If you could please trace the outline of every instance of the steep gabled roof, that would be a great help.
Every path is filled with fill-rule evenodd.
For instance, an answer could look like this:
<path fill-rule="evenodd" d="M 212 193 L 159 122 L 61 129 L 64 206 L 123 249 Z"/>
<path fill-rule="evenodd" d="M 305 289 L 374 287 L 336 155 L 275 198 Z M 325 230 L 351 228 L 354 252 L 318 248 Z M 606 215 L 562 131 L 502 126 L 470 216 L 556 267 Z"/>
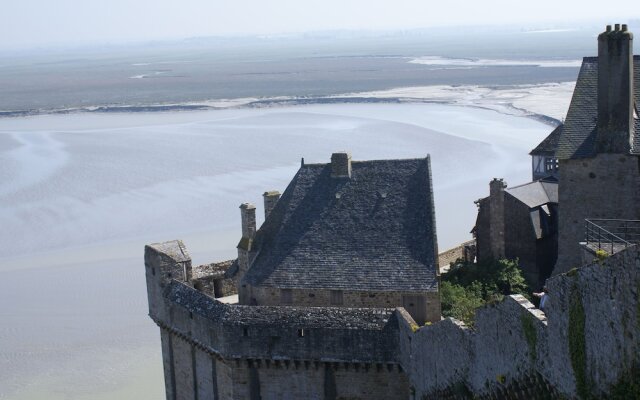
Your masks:
<path fill-rule="evenodd" d="M 549 203 L 558 203 L 558 184 L 553 182 L 543 181 L 534 181 L 522 185 L 511 187 L 506 189 L 506 193 L 511 195 L 526 205 L 530 208 L 534 208 Z"/>
<path fill-rule="evenodd" d="M 595 147 L 597 112 L 597 97 L 598 57 L 584 57 L 565 122 L 563 131 L 558 142 L 557 158 L 561 159 L 582 158 L 591 157 L 596 154 Z M 640 107 L 640 56 L 634 56 L 634 98 L 636 107 Z M 633 140 L 632 154 L 640 154 L 640 120 L 635 118 L 635 136 Z"/>
<path fill-rule="evenodd" d="M 437 253 L 430 162 L 428 158 L 419 159 L 353 162 L 351 179 L 331 178 L 331 164 L 303 165 L 293 179 L 269 216 L 256 235 L 255 244 L 256 257 L 244 279 L 249 285 L 285 288 L 304 288 L 354 290 L 437 290 Z"/>
<path fill-rule="evenodd" d="M 563 128 L 563 124 L 560 124 L 528 154 L 533 155 L 547 155 L 551 156 L 555 155 L 558 146 L 558 142 L 562 132 Z"/>

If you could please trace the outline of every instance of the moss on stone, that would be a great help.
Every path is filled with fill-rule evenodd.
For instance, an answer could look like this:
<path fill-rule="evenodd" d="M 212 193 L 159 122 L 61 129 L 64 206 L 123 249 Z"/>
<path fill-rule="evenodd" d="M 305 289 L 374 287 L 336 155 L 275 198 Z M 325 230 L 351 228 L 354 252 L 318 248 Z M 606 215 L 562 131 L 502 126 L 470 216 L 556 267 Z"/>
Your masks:
<path fill-rule="evenodd" d="M 607 258 L 609 257 L 609 253 L 607 251 L 600 249 L 599 249 L 595 251 L 596 261 L 597 262 L 602 265 Z"/>
<path fill-rule="evenodd" d="M 522 314 L 521 319 L 522 327 L 528 347 L 530 356 L 532 361 L 535 361 L 537 357 L 537 334 L 533 318 L 530 314 Z"/>
<path fill-rule="evenodd" d="M 568 334 L 570 359 L 576 383 L 576 392 L 582 400 L 590 398 L 590 383 L 587 376 L 586 363 L 586 350 L 585 327 L 585 315 L 580 293 L 574 285 L 571 296 L 569 311 L 569 321 Z"/>
<path fill-rule="evenodd" d="M 572 277 L 576 276 L 578 271 L 576 267 L 573 268 L 566 272 L 566 276 L 571 277 Z"/>

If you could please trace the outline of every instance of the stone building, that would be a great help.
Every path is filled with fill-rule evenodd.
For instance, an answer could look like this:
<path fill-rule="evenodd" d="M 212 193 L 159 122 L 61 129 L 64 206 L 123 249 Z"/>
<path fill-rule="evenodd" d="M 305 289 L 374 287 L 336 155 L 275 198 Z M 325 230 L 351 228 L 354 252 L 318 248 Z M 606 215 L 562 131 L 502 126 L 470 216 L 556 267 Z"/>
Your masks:
<path fill-rule="evenodd" d="M 438 291 L 437 247 L 429 159 L 365 161 L 353 163 L 348 153 L 334 153 L 330 164 L 303 164 L 283 194 L 268 214 L 261 228 L 256 233 L 255 225 L 254 207 L 242 206 L 243 222 L 243 232 L 255 232 L 255 236 L 243 241 L 250 243 L 246 267 L 242 266 L 239 291 L 240 305 L 275 305 L 354 307 L 371 307 L 375 308 L 404 307 L 419 324 L 440 320 L 440 303 Z"/>
<path fill-rule="evenodd" d="M 582 264 L 581 244 L 585 239 L 585 219 L 598 220 L 595 225 L 601 225 L 601 220 L 640 220 L 639 192 L 640 188 L 640 144 L 638 110 L 640 102 L 640 56 L 633 56 L 633 36 L 626 26 L 616 24 L 614 28 L 610 26 L 598 38 L 598 57 L 584 57 L 573 96 L 558 143 L 556 156 L 559 160 L 559 253 L 554 273 L 565 272 Z M 605 231 L 625 236 L 622 228 L 609 223 Z"/>
<path fill-rule="evenodd" d="M 508 188 L 506 183 L 501 179 L 494 179 L 490 184 L 490 195 L 477 201 L 478 214 L 473 232 L 476 240 L 477 260 L 506 258 L 513 259 L 518 258 L 519 264 L 528 283 L 533 287 L 541 286 L 550 275 L 555 263 L 557 254 L 558 192 L 558 183 L 553 181 L 540 180 Z"/>

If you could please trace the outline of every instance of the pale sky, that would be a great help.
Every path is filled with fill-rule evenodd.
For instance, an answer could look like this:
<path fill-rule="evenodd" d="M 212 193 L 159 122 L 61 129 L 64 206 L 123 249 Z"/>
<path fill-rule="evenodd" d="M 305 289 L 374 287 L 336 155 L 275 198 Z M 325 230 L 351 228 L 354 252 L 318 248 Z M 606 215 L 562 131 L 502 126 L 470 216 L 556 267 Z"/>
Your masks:
<path fill-rule="evenodd" d="M 502 25 L 570 24 L 574 21 L 595 20 L 612 23 L 623 22 L 640 17 L 640 7 L 637 0 L 620 0 L 613 2 L 569 0 L 469 0 L 188 0 L 0 0 L 0 48 L 21 48 L 52 44 L 104 42 L 116 43 L 133 41 L 201 36 L 246 34 L 266 34 L 341 29 L 364 30 L 426 28 L 435 26 Z M 615 11 L 602 9 L 603 4 L 615 5 Z"/>

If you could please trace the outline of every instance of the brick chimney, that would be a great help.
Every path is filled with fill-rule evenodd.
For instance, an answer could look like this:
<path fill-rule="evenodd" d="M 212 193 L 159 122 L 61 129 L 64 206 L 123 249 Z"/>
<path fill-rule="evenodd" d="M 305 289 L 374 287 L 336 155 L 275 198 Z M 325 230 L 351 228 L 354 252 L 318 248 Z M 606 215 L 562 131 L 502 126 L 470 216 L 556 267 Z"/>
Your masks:
<path fill-rule="evenodd" d="M 266 220 L 275 206 L 281 195 L 279 191 L 268 191 L 263 194 L 264 201 L 264 205 L 265 219 Z"/>
<path fill-rule="evenodd" d="M 351 154 L 347 152 L 338 152 L 332 154 L 331 159 L 331 177 L 336 178 L 351 178 Z"/>
<path fill-rule="evenodd" d="M 626 24 L 615 24 L 614 29 L 608 24 L 606 30 L 598 36 L 598 81 L 597 104 L 598 108 L 597 119 L 597 152 L 602 153 L 626 153 L 630 151 L 633 138 L 634 123 L 633 118 L 634 99 L 633 86 L 633 34 L 629 32 Z"/>
<path fill-rule="evenodd" d="M 490 241 L 491 254 L 493 258 L 498 259 L 505 256 L 505 238 L 504 234 L 505 230 L 504 201 L 504 190 L 507 186 L 503 179 L 494 178 L 490 183 L 490 194 L 489 198 L 490 218 L 490 229 L 489 233 Z"/>

